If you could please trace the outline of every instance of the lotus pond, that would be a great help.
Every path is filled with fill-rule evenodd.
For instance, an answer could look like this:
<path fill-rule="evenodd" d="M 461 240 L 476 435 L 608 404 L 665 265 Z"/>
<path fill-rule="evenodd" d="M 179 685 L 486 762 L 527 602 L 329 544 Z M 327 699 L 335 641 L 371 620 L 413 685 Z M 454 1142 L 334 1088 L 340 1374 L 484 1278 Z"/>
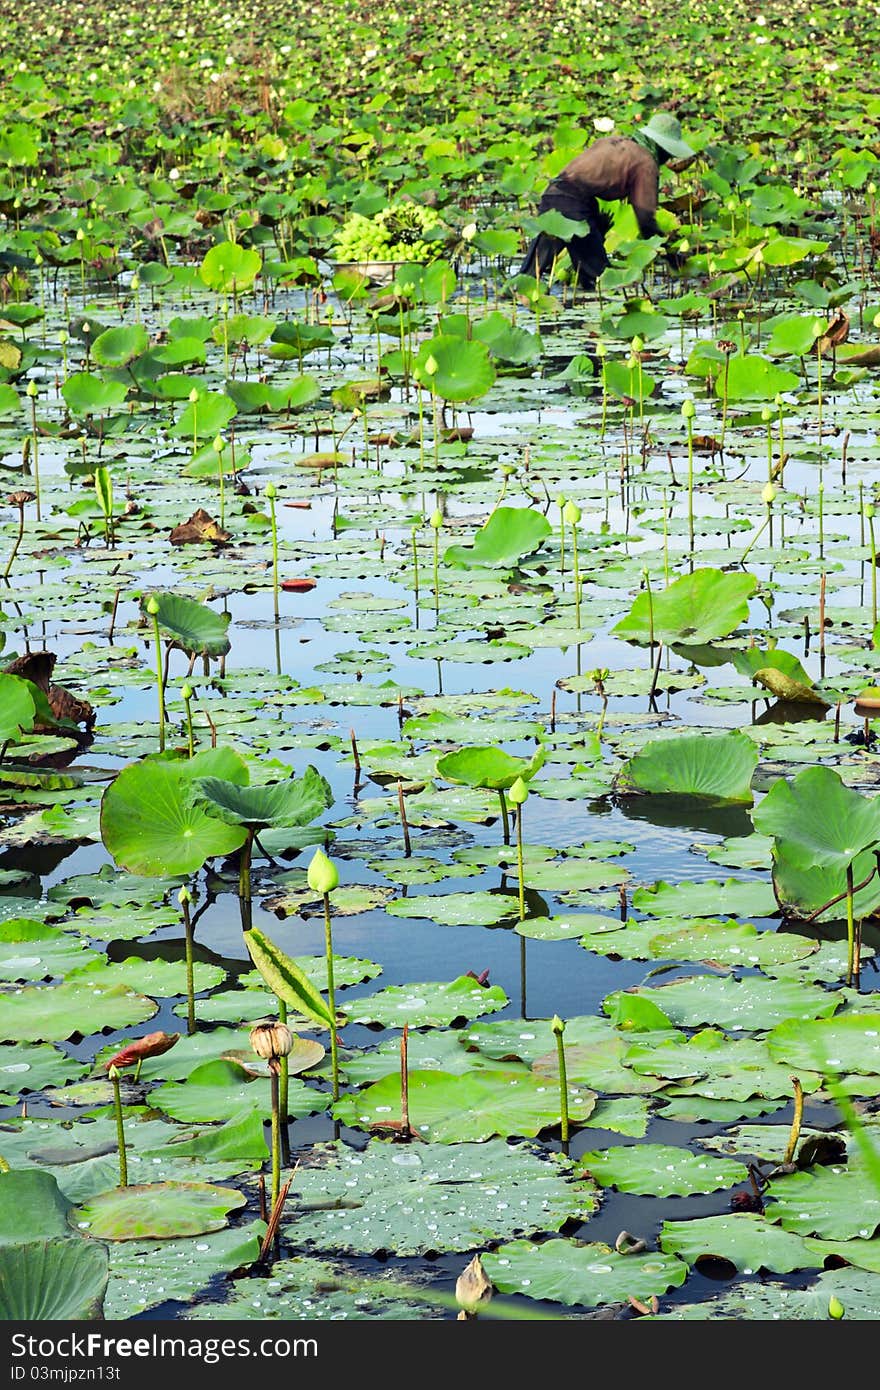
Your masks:
<path fill-rule="evenodd" d="M 0 640 L 0 1314 L 3 1318 L 368 1319 L 482 1318 L 875 1319 L 880 1311 L 879 929 L 877 486 L 880 283 L 877 272 L 876 15 L 801 3 L 668 5 L 549 4 L 332 6 L 300 18 L 278 4 L 105 5 L 4 3 L 0 140 Z M 533 213 L 545 183 L 599 131 L 629 131 L 658 109 L 675 109 L 698 158 L 662 175 L 661 200 L 680 270 L 620 216 L 597 295 L 516 275 L 525 238 L 574 228 Z M 597 53 L 581 37 L 599 22 L 606 38 Z"/>

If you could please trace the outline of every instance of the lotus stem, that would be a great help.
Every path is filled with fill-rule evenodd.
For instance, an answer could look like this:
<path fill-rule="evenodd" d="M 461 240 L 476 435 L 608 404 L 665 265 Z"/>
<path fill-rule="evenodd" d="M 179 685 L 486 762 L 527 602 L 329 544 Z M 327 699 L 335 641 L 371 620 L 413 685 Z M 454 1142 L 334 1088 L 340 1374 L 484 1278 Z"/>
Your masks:
<path fill-rule="evenodd" d="M 499 788 L 498 793 L 502 820 L 503 836 L 503 843 L 508 846 L 510 842 L 510 823 L 507 802 L 504 789 Z"/>
<path fill-rule="evenodd" d="M 409 1114 L 408 1065 L 408 1024 L 404 1024 L 401 1038 L 400 1049 L 401 1112 L 401 1128 L 404 1135 L 409 1137 L 411 1130 Z"/>
<path fill-rule="evenodd" d="M 128 1184 L 127 1160 L 119 1072 L 116 1067 L 110 1067 L 108 1074 L 113 1086 L 119 1165 L 119 1186 L 125 1188 Z"/>
<path fill-rule="evenodd" d="M 239 854 L 239 888 L 240 910 L 243 929 L 248 930 L 252 924 L 252 900 L 251 867 L 255 829 L 248 826 L 245 841 L 241 847 Z"/>
<path fill-rule="evenodd" d="M 146 605 L 147 612 L 152 618 L 156 663 L 156 670 L 159 718 L 159 751 L 163 752 L 165 748 L 165 704 L 163 667 L 161 637 L 159 628 L 158 617 L 159 606 L 155 596 L 151 596 Z"/>
<path fill-rule="evenodd" d="M 794 1110 L 790 1133 L 782 1165 L 789 1165 L 793 1162 L 800 1136 L 803 1117 L 804 1099 L 802 1084 L 797 1076 L 791 1076 L 794 1090 Z"/>
<path fill-rule="evenodd" d="M 555 1015 L 550 1026 L 556 1038 L 559 1078 L 561 1129 L 562 1151 L 567 1154 L 569 1141 L 569 1119 L 567 1085 L 567 1071 L 563 1038 L 565 1022 Z"/>
<path fill-rule="evenodd" d="M 273 597 L 274 617 L 277 625 L 279 619 L 279 583 L 278 560 L 278 541 L 276 507 L 276 501 L 277 491 L 274 484 L 269 483 L 264 491 L 270 505 L 270 515 L 273 567 Z"/>
<path fill-rule="evenodd" d="M 31 380 L 26 389 L 26 393 L 30 400 L 31 412 L 31 425 L 32 459 L 36 508 L 36 520 L 41 521 L 41 510 L 39 466 L 38 430 L 36 412 L 36 404 L 37 388 L 35 383 Z"/>
<path fill-rule="evenodd" d="M 193 690 L 189 683 L 185 682 L 181 691 L 181 695 L 184 701 L 187 726 L 188 754 L 191 759 L 195 755 L 195 749 L 194 732 L 191 705 L 193 694 Z"/>
<path fill-rule="evenodd" d="M 271 1156 L 272 1168 L 271 1191 L 271 1206 L 273 1210 L 279 1198 L 281 1165 L 280 1140 L 279 1075 L 277 1071 L 273 1069 L 270 1074 L 271 1100 Z"/>
<path fill-rule="evenodd" d="M 412 854 L 412 846 L 407 816 L 406 811 L 405 800 L 402 781 L 398 779 L 397 786 L 397 794 L 399 813 L 403 837 L 405 858 L 409 858 Z"/>
<path fill-rule="evenodd" d="M 289 1069 L 288 1056 L 285 1054 L 280 1057 L 279 1084 L 279 1095 L 281 1134 L 281 1142 L 282 1162 L 289 1163 L 289 1140 L 286 1128 L 289 1120 Z M 287 1025 L 288 1017 L 288 1009 L 286 1001 L 275 995 L 277 1005 L 279 1022 Z"/>
<path fill-rule="evenodd" d="M 854 895 L 855 897 L 853 867 L 851 863 L 846 868 L 846 898 L 848 955 L 847 960 L 847 986 L 853 986 L 855 968 L 855 935 L 854 912 Z"/>
<path fill-rule="evenodd" d="M 185 887 L 180 890 L 178 898 L 181 908 L 184 926 L 187 1003 L 187 1029 L 188 1035 L 193 1035 L 197 1030 L 197 1023 L 195 1013 L 194 980 L 193 940 L 194 936 L 190 909 L 191 895 Z"/>
<path fill-rule="evenodd" d="M 329 893 L 323 893 L 323 899 L 325 930 L 325 948 L 327 967 L 328 1001 L 332 1022 L 330 1030 L 332 1086 L 332 1098 L 334 1102 L 338 1100 L 340 1092 L 339 1081 L 338 1043 L 336 1027 L 336 1012 L 332 933 Z"/>
<path fill-rule="evenodd" d="M 876 628 L 878 617 L 877 590 L 877 560 L 876 541 L 874 527 L 874 519 L 875 509 L 872 503 L 867 505 L 864 510 L 865 515 L 868 521 L 871 558 L 871 585 L 872 607 L 872 626 Z"/>

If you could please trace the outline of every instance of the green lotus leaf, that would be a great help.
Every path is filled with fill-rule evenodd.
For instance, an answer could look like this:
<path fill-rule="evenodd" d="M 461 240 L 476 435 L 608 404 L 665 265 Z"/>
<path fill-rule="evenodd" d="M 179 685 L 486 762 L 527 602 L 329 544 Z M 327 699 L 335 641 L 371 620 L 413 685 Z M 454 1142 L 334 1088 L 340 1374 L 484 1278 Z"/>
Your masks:
<path fill-rule="evenodd" d="M 789 1067 L 812 1070 L 831 1075 L 855 1073 L 859 1075 L 880 1075 L 880 1012 L 871 1013 L 867 1011 L 817 1019 L 789 1018 L 780 1022 L 770 1034 L 767 1041 L 771 1055 Z"/>
<path fill-rule="evenodd" d="M 798 389 L 801 381 L 796 374 L 777 366 L 762 356 L 755 354 L 739 354 L 730 358 L 726 385 L 727 400 L 733 402 L 756 399 L 771 402 L 776 395 Z M 716 394 L 721 394 L 723 373 L 716 380 Z"/>
<path fill-rule="evenodd" d="M 268 937 L 257 928 L 251 928 L 245 936 L 247 947 L 254 964 L 271 991 L 297 1012 L 328 1028 L 335 1028 L 337 1025 L 324 998 L 298 966 Z"/>
<path fill-rule="evenodd" d="M 108 1257 L 106 1247 L 99 1243 L 73 1239 L 69 1236 L 0 1247 L 0 1321 L 13 1322 L 28 1326 L 45 1322 L 96 1320 L 103 1318 L 103 1302 L 108 1281 Z"/>
<path fill-rule="evenodd" d="M 13 1169 L 0 1174 L 0 1247 L 8 1245 L 72 1235 L 66 1217 L 72 1204 L 62 1193 L 54 1176 L 35 1169 Z"/>
<path fill-rule="evenodd" d="M 54 1047 L 42 1044 L 32 1045 L 17 1042 L 9 1045 L 0 1045 L 0 1092 L 9 1091 L 14 1093 L 37 1092 L 48 1086 L 59 1086 L 83 1076 L 89 1069 L 89 1064 L 66 1055 Z M 0 1141 L 0 1155 L 4 1152 Z"/>
<path fill-rule="evenodd" d="M 732 1039 L 716 1029 L 704 1029 L 685 1042 L 681 1038 L 663 1043 L 634 1043 L 625 1054 L 625 1063 L 637 1073 L 667 1080 L 688 1081 L 692 1090 L 712 1099 L 743 1101 L 755 1095 L 782 1097 L 792 1094 L 791 1069 L 774 1059 L 764 1041 L 749 1039 Z M 815 1069 L 798 1073 L 805 1093 L 815 1091 L 821 1084 L 821 1077 Z"/>
<path fill-rule="evenodd" d="M 571 1219 L 586 1219 L 596 1208 L 595 1185 L 573 1177 L 573 1164 L 555 1153 L 542 1157 L 524 1147 L 515 1148 L 496 1138 L 481 1144 L 439 1145 L 430 1144 L 398 1145 L 374 1139 L 360 1152 L 339 1142 L 314 1146 L 294 1176 L 285 1213 L 291 1218 L 286 1230 L 302 1249 L 370 1254 L 389 1249 L 399 1256 L 480 1248 L 488 1241 L 558 1229 Z"/>
<path fill-rule="evenodd" d="M 146 331 L 140 323 L 106 330 L 95 339 L 91 347 L 92 356 L 96 362 L 105 367 L 123 368 L 146 351 L 149 345 L 149 339 Z"/>
<path fill-rule="evenodd" d="M 618 786 L 625 791 L 671 795 L 686 795 L 719 801 L 752 803 L 751 780 L 758 762 L 758 751 L 752 739 L 736 730 L 717 735 L 683 734 L 650 742 L 626 763 L 619 777 Z"/>
<path fill-rule="evenodd" d="M 454 335 L 441 334 L 422 342 L 414 363 L 414 372 L 421 386 L 431 391 L 445 401 L 456 402 L 471 401 L 486 394 L 495 381 L 495 369 L 487 346 L 478 340 L 470 340 Z"/>
<path fill-rule="evenodd" d="M 855 1269 L 834 1269 L 821 1274 L 805 1289 L 765 1282 L 744 1284 L 719 1297 L 691 1305 L 680 1305 L 660 1315 L 660 1320 L 764 1320 L 769 1321 L 810 1320 L 829 1321 L 829 1303 L 835 1297 L 844 1309 L 846 1320 L 876 1320 L 880 1297 L 880 1276 Z"/>
<path fill-rule="evenodd" d="M 262 1221 L 253 1221 L 245 1225 L 203 1234 L 199 1238 L 125 1241 L 114 1243 L 110 1250 L 110 1279 L 103 1312 L 108 1320 L 120 1320 L 134 1317 L 155 1306 L 171 1300 L 188 1303 L 205 1290 L 216 1276 L 252 1264 L 258 1258 L 265 1227 Z"/>
<path fill-rule="evenodd" d="M 547 751 L 542 747 L 529 759 L 513 756 L 496 747 L 468 746 L 442 756 L 437 761 L 437 772 L 444 779 L 474 787 L 480 787 L 493 790 L 508 790 L 519 777 L 528 784 L 543 765 Z"/>
<path fill-rule="evenodd" d="M 446 925 L 494 926 L 518 915 L 518 898 L 516 894 L 484 892 L 464 892 L 445 894 L 417 895 L 395 899 L 388 903 L 386 910 L 391 916 L 407 918 L 423 918 Z"/>
<path fill-rule="evenodd" d="M 88 949 L 86 942 L 80 938 L 41 922 L 23 918 L 13 918 L 0 924 L 0 980 L 17 981 L 36 981 L 64 975 L 84 965 L 102 960 L 98 954 Z"/>
<path fill-rule="evenodd" d="M 236 1282 L 232 1296 L 222 1302 L 198 1302 L 183 1317 L 216 1320 L 288 1320 L 300 1318 L 310 1320 L 374 1320 L 378 1319 L 415 1320 L 446 1316 L 443 1312 L 432 1311 L 430 1296 L 421 1285 L 412 1285 L 411 1303 L 406 1301 L 408 1281 L 396 1273 L 365 1275 L 324 1260 L 299 1256 L 274 1262 L 269 1277 L 242 1279 Z"/>
<path fill-rule="evenodd" d="M 751 574 L 725 573 L 717 569 L 702 568 L 673 581 L 663 591 L 640 593 L 634 601 L 628 615 L 612 628 L 613 635 L 644 645 L 653 639 L 667 644 L 706 644 L 729 635 L 748 618 L 748 601 L 755 592 L 758 583 Z"/>
<path fill-rule="evenodd" d="M 67 1040 L 75 1034 L 88 1035 L 100 1029 L 120 1029 L 145 1021 L 157 1011 L 156 1003 L 122 984 L 98 983 L 82 978 L 51 986 L 28 986 L 14 993 L 0 996 L 0 1039 L 30 1042 Z"/>
<path fill-rule="evenodd" d="M 213 777 L 202 778 L 196 785 L 195 800 L 213 816 L 229 825 L 243 825 L 257 831 L 265 827 L 290 827 L 307 825 L 332 804 L 333 796 L 329 783 L 310 765 L 300 777 L 269 784 L 250 786 Z"/>
<path fill-rule="evenodd" d="M 495 1135 L 535 1137 L 542 1129 L 560 1124 L 560 1103 L 558 1086 L 528 1073 L 481 1070 L 455 1076 L 437 1070 L 413 1071 L 409 1075 L 409 1113 L 411 1126 L 429 1142 L 449 1143 L 480 1142 Z M 400 1077 L 388 1076 L 355 1095 L 343 1097 L 333 1108 L 334 1117 L 354 1127 L 369 1126 L 400 1117 Z M 569 1113 L 573 1126 L 591 1114 L 596 1098 L 593 1092 L 572 1089 L 569 1094 Z"/>
<path fill-rule="evenodd" d="M 685 1149 L 663 1144 L 640 1144 L 584 1153 L 579 1157 L 587 1172 L 602 1186 L 614 1186 L 620 1191 L 663 1197 L 711 1192 L 744 1182 L 748 1176 L 745 1165 L 726 1159 L 692 1153 Z"/>
<path fill-rule="evenodd" d="M 768 1030 L 787 1019 L 813 1019 L 832 1015 L 840 1001 L 822 988 L 794 981 L 756 977 L 741 979 L 702 975 L 689 977 L 652 989 L 638 987 L 635 996 L 660 1008 L 676 1026 L 687 1027 L 713 1024 L 728 1031 L 751 1030 Z M 607 1012 L 617 996 L 612 995 L 602 1003 Z"/>
<path fill-rule="evenodd" d="M 223 241 L 211 247 L 205 255 L 199 268 L 199 277 L 210 289 L 223 294 L 241 294 L 251 288 L 262 267 L 260 255 L 254 250 L 235 242 Z"/>
<path fill-rule="evenodd" d="M 794 868 L 817 867 L 844 870 L 863 852 L 880 842 L 880 804 L 845 785 L 837 771 L 819 765 L 803 769 L 790 782 L 779 778 L 753 812 L 752 819 L 759 833 L 774 837 L 777 849 Z"/>
<path fill-rule="evenodd" d="M 162 754 L 149 756 L 124 768 L 106 790 L 101 802 L 101 825 L 104 844 L 117 863 L 135 874 L 175 873 L 182 876 L 198 871 L 209 857 L 230 854 L 242 845 L 247 835 L 244 827 L 228 825 L 208 813 L 193 800 L 194 785 L 200 777 L 219 776 L 245 784 L 249 778 L 246 763 L 230 748 L 219 747 L 201 752 L 190 759 Z"/>
<path fill-rule="evenodd" d="M 99 1194 L 88 1202 L 72 1209 L 67 1216 L 71 1226 L 98 1240 L 127 1241 L 149 1238 L 169 1238 L 199 1235 L 226 1227 L 228 1214 L 244 1206 L 246 1199 L 242 1192 L 208 1183 L 165 1182 L 122 1187 Z"/>
<path fill-rule="evenodd" d="M 760 968 L 804 960 L 816 952 L 818 943 L 807 938 L 781 932 L 758 931 L 752 924 L 718 920 L 664 921 L 660 919 L 639 924 L 652 932 L 649 945 L 651 958 L 707 961 L 730 966 L 746 966 Z"/>
<path fill-rule="evenodd" d="M 228 653 L 231 645 L 228 636 L 230 617 L 228 612 L 216 612 L 205 604 L 175 593 L 159 592 L 148 595 L 158 606 L 156 617 L 160 630 L 171 643 L 188 654 L 219 657 Z M 141 603 L 142 611 L 146 614 L 146 596 Z M 148 615 L 149 622 L 153 615 Z"/>
<path fill-rule="evenodd" d="M 822 1257 L 813 1251 L 802 1238 L 771 1223 L 766 1217 L 751 1213 L 738 1213 L 683 1221 L 665 1221 L 661 1227 L 659 1240 L 661 1248 L 669 1254 L 680 1256 L 691 1267 L 710 1260 L 721 1260 L 743 1274 L 753 1274 L 760 1270 L 776 1273 L 787 1273 L 800 1269 L 818 1268 Z"/>
<path fill-rule="evenodd" d="M 536 552 L 552 533 L 551 524 L 542 513 L 533 509 L 499 506 L 492 513 L 487 521 L 476 533 L 471 546 L 451 546 L 444 554 L 444 564 L 458 568 L 488 567 L 508 570 L 516 568 L 522 561 Z"/>
<path fill-rule="evenodd" d="M 729 879 L 723 882 L 712 880 L 684 882 L 672 885 L 661 880 L 651 887 L 637 889 L 633 894 L 632 905 L 637 909 L 658 917 L 706 917 L 719 913 L 742 917 L 763 917 L 775 915 L 777 908 L 776 900 L 770 885 L 759 881 Z"/>
<path fill-rule="evenodd" d="M 830 1240 L 871 1239 L 880 1227 L 880 1191 L 870 1172 L 858 1165 L 832 1165 L 798 1172 L 774 1179 L 768 1184 L 765 1195 L 769 1202 L 768 1211 L 785 1229 L 803 1236 L 815 1236 Z"/>
<path fill-rule="evenodd" d="M 191 441 L 212 439 L 226 428 L 236 414 L 236 403 L 225 393 L 203 390 L 199 395 L 197 400 L 189 402 L 176 421 L 171 431 L 173 437 Z M 187 376 L 185 380 L 189 383 L 194 378 Z"/>
<path fill-rule="evenodd" d="M 87 371 L 72 373 L 61 387 L 61 393 L 70 411 L 78 417 L 85 417 L 104 413 L 116 409 L 122 405 L 128 393 L 128 387 L 125 382 L 106 380 Z"/>
<path fill-rule="evenodd" d="M 414 983 L 402 986 L 389 986 L 377 993 L 351 1001 L 346 1010 L 349 1022 L 380 1023 L 386 1027 L 446 1027 L 458 1019 L 465 1019 L 500 1010 L 508 1004 L 506 993 L 498 986 L 482 986 L 471 977 L 463 976 L 449 982 Z"/>
<path fill-rule="evenodd" d="M 500 1292 L 518 1294 L 565 1304 L 592 1307 L 624 1301 L 630 1296 L 645 1302 L 683 1284 L 688 1272 L 686 1264 L 674 1256 L 659 1252 L 646 1252 L 621 1255 L 602 1243 L 583 1244 L 560 1238 L 539 1245 L 525 1240 L 513 1242 L 481 1257 L 487 1277 Z"/>

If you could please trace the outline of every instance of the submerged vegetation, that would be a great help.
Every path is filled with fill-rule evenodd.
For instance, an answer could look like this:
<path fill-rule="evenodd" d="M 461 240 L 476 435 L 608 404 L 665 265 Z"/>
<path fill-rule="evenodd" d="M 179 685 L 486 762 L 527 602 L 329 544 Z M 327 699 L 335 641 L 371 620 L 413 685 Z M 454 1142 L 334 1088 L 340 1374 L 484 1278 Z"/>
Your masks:
<path fill-rule="evenodd" d="M 258 1318 L 577 1317 L 875 1319 L 880 1309 L 880 1005 L 874 1002 L 880 894 L 877 366 L 880 358 L 876 17 L 833 3 L 654 5 L 572 3 L 332 6 L 299 15 L 275 3 L 126 6 L 0 2 L 0 463 L 7 478 L 0 523 L 0 1318 Z M 629 133 L 660 109 L 677 113 L 698 158 L 664 172 L 660 195 L 676 268 L 621 214 L 595 296 L 577 292 L 563 258 L 549 284 L 516 272 L 535 232 L 572 233 L 534 210 L 544 184 L 598 133 Z"/>

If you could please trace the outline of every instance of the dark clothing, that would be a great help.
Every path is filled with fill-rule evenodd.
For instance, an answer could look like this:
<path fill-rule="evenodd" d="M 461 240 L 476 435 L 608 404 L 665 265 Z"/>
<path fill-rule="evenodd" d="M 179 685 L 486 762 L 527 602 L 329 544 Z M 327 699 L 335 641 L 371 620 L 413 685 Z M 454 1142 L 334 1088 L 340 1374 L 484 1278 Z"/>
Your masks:
<path fill-rule="evenodd" d="M 532 243 L 520 270 L 520 274 L 546 274 L 563 250 L 568 250 L 581 287 L 591 289 L 608 264 L 604 238 L 610 226 L 610 218 L 600 208 L 597 200 L 629 202 L 633 209 L 642 237 L 659 235 L 656 219 L 659 179 L 658 162 L 644 145 L 635 140 L 621 137 L 609 137 L 598 140 L 568 163 L 557 178 L 551 181 L 539 201 L 539 213 L 555 209 L 572 220 L 588 222 L 591 232 L 585 237 L 574 237 L 568 243 L 542 232 Z"/>

